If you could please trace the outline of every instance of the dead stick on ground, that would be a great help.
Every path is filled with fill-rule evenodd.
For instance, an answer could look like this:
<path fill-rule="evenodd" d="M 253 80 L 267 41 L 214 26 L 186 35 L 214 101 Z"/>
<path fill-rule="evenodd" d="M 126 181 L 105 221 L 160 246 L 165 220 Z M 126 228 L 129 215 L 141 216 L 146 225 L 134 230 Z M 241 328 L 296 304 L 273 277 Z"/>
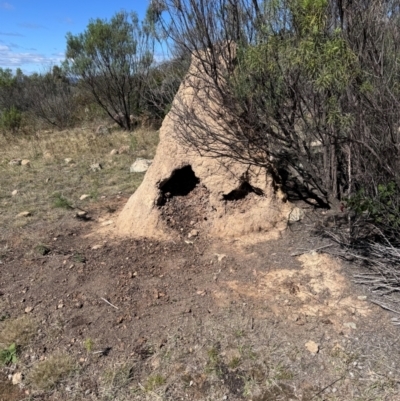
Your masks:
<path fill-rule="evenodd" d="M 339 381 L 343 379 L 344 379 L 345 376 L 344 375 L 340 377 L 339 378 L 332 382 L 321 390 L 312 396 L 311 399 L 313 399 L 321 394 L 327 389 L 332 386 Z"/>
<path fill-rule="evenodd" d="M 386 305 L 376 301 L 372 300 L 369 301 L 381 307 L 382 308 L 397 314 L 400 314 L 400 312 L 393 309 Z"/>
<path fill-rule="evenodd" d="M 102 296 L 101 298 L 102 300 L 114 308 L 118 310 L 119 308 L 112 304 L 104 298 Z"/>

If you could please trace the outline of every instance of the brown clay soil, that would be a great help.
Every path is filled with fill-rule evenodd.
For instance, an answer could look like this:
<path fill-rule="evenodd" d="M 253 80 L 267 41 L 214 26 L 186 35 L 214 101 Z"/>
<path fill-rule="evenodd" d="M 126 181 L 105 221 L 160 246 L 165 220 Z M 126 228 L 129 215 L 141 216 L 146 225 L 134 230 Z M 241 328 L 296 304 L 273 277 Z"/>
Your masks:
<path fill-rule="evenodd" d="M 316 249 L 329 243 L 312 234 L 313 222 L 307 218 L 287 229 L 280 239 L 243 247 L 240 240 L 224 243 L 204 238 L 201 233 L 187 241 L 187 234 L 206 215 L 204 190 L 199 185 L 186 200 L 176 198 L 165 204 L 163 213 L 171 228 L 181 233 L 179 240 L 168 242 L 115 238 L 98 234 L 99 219 L 114 219 L 127 199 L 109 198 L 91 206 L 89 221 L 77 220 L 71 211 L 59 222 L 44 226 L 37 224 L 10 232 L 1 243 L 0 292 L 2 315 L 10 319 L 28 315 L 38 324 L 37 334 L 28 346 L 22 350 L 17 364 L 3 369 L 0 385 L 0 400 L 231 400 L 273 401 L 281 400 L 399 400 L 400 364 L 399 329 L 392 325 L 389 314 L 366 300 L 367 289 L 353 286 L 351 278 L 355 268 L 323 253 L 305 251 Z M 59 353 L 70 355 L 77 365 L 75 373 L 59 382 L 51 391 L 36 389 L 29 384 L 29 372 L 36 363 Z M 6 375 L 21 370 L 26 378 L 21 385 L 12 386 Z M 37 243 L 47 246 L 45 256 L 38 252 Z"/>

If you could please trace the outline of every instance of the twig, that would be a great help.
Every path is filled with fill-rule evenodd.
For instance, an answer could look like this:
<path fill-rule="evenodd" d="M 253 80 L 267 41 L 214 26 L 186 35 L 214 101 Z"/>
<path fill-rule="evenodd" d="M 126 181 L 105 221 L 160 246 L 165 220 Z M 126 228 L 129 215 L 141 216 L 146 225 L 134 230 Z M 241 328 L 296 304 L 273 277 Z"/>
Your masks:
<path fill-rule="evenodd" d="M 105 298 L 101 297 L 102 300 L 114 308 L 118 310 L 119 308 L 112 304 L 107 300 Z"/>
<path fill-rule="evenodd" d="M 400 312 L 393 309 L 389 307 L 389 306 L 379 302 L 377 301 L 371 300 L 369 301 L 379 306 L 384 309 L 395 313 L 400 315 Z"/>
<path fill-rule="evenodd" d="M 312 249 L 310 250 L 306 249 L 303 251 L 297 252 L 290 255 L 292 256 L 298 256 L 303 254 L 308 253 L 316 252 L 329 247 L 333 246 L 335 244 L 327 244 L 329 245 L 322 246 L 318 248 Z"/>
<path fill-rule="evenodd" d="M 312 396 L 310 400 L 313 399 L 318 396 L 322 393 L 327 389 L 332 386 L 339 381 L 343 379 L 344 379 L 345 376 L 343 375 L 337 379 L 336 380 L 332 382 L 328 385 Z"/>

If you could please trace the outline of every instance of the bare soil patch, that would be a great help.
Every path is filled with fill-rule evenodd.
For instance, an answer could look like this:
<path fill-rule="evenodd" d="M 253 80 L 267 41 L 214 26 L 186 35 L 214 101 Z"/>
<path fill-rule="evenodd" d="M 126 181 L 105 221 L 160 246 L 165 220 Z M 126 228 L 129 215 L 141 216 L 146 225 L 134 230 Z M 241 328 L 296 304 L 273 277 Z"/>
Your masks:
<path fill-rule="evenodd" d="M 329 256 L 314 252 L 292 257 L 299 248 L 314 249 L 326 244 L 322 239 L 310 235 L 307 223 L 297 223 L 285 232 L 280 239 L 243 247 L 238 240 L 227 243 L 211 241 L 201 235 L 189 241 L 185 240 L 188 231 L 203 213 L 203 187 L 196 187 L 187 198 L 174 197 L 165 203 L 165 216 L 175 216 L 176 222 L 171 228 L 183 231 L 181 240 L 172 242 L 110 238 L 95 236 L 99 218 L 109 219 L 104 213 L 106 204 L 117 213 L 126 200 L 116 197 L 90 204 L 93 221 L 78 221 L 67 211 L 62 224 L 37 224 L 23 230 L 12 232 L 2 242 L 0 297 L 3 313 L 8 317 L 0 323 L 1 331 L 15 318 L 26 314 L 39 324 L 39 329 L 29 344 L 20 351 L 18 363 L 3 370 L 2 383 L 3 399 L 80 400 L 258 400 L 397 400 L 399 396 L 398 379 L 398 364 L 400 353 L 398 329 L 391 325 L 389 315 L 362 298 L 363 292 L 351 283 L 348 267 Z M 74 362 L 73 368 L 49 389 L 35 385 L 32 369 L 55 355 L 67 357 Z M 24 375 L 21 391 L 18 385 L 10 388 L 6 376 L 20 370 Z M 38 239 L 50 249 L 46 255 L 39 254 L 36 249 Z"/>

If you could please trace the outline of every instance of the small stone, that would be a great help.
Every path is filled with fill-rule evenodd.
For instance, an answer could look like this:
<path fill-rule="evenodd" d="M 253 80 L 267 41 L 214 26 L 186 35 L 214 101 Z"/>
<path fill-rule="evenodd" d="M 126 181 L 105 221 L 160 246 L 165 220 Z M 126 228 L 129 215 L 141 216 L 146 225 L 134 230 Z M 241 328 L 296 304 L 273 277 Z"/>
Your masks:
<path fill-rule="evenodd" d="M 9 165 L 15 166 L 17 165 L 21 165 L 22 161 L 22 159 L 12 159 L 9 163 Z"/>
<path fill-rule="evenodd" d="M 57 307 L 57 309 L 61 309 L 65 306 L 64 305 L 63 303 L 59 303 Z"/>
<path fill-rule="evenodd" d="M 367 296 L 358 296 L 358 298 L 357 296 L 358 300 L 363 300 L 361 301 L 367 300 Z"/>
<path fill-rule="evenodd" d="M 31 216 L 31 212 L 27 211 L 26 211 L 19 213 L 16 217 L 18 218 L 23 217 L 27 217 Z"/>
<path fill-rule="evenodd" d="M 290 212 L 288 220 L 293 222 L 297 222 L 303 219 L 303 218 L 305 214 L 302 208 L 294 207 Z"/>
<path fill-rule="evenodd" d="M 314 355 L 316 355 L 319 351 L 319 344 L 318 344 L 313 341 L 308 341 L 305 345 L 308 351 Z"/>
<path fill-rule="evenodd" d="M 25 159 L 21 161 L 21 165 L 23 166 L 30 167 L 30 160 L 26 159 Z"/>
<path fill-rule="evenodd" d="M 139 173 L 146 172 L 152 163 L 154 161 L 149 159 L 138 158 L 135 162 L 131 165 L 130 170 L 131 173 Z"/>
<path fill-rule="evenodd" d="M 74 163 L 73 159 L 71 158 L 65 158 L 64 160 L 66 164 L 70 164 Z"/>
<path fill-rule="evenodd" d="M 344 323 L 344 326 L 348 328 L 356 330 L 357 327 L 355 323 L 353 322 L 346 322 L 348 323 Z"/>
<path fill-rule="evenodd" d="M 29 306 L 25 308 L 25 313 L 29 313 L 33 311 L 34 308 L 30 306 Z"/>
<path fill-rule="evenodd" d="M 199 235 L 199 231 L 195 229 L 193 229 L 193 231 L 192 229 L 188 235 L 188 238 L 197 237 Z"/>
<path fill-rule="evenodd" d="M 111 156 L 119 154 L 119 151 L 116 149 L 112 149 L 110 152 L 110 154 Z"/>
<path fill-rule="evenodd" d="M 13 190 L 11 194 L 12 196 L 16 196 L 18 194 L 18 190 Z"/>
<path fill-rule="evenodd" d="M 218 262 L 221 262 L 225 257 L 226 259 L 226 254 L 214 254 L 217 256 Z"/>
<path fill-rule="evenodd" d="M 81 195 L 79 199 L 82 200 L 84 200 L 91 197 L 90 196 L 89 194 L 84 194 L 82 195 Z"/>
<path fill-rule="evenodd" d="M 100 171 L 102 168 L 101 164 L 99 163 L 94 163 L 90 165 L 90 169 L 94 172 Z"/>
<path fill-rule="evenodd" d="M 94 250 L 97 250 L 103 247 L 101 246 L 103 245 L 98 244 L 91 247 L 93 248 L 90 249 Z"/>
<path fill-rule="evenodd" d="M 101 223 L 101 226 L 108 226 L 113 224 L 113 220 L 107 220 L 109 221 L 105 221 Z"/>
<path fill-rule="evenodd" d="M 88 211 L 79 211 L 76 213 L 76 217 L 79 218 L 83 219 L 86 218 L 88 213 L 86 212 Z"/>
<path fill-rule="evenodd" d="M 23 376 L 21 372 L 17 372 L 12 375 L 12 383 L 13 385 L 17 385 L 21 383 L 23 378 Z"/>

